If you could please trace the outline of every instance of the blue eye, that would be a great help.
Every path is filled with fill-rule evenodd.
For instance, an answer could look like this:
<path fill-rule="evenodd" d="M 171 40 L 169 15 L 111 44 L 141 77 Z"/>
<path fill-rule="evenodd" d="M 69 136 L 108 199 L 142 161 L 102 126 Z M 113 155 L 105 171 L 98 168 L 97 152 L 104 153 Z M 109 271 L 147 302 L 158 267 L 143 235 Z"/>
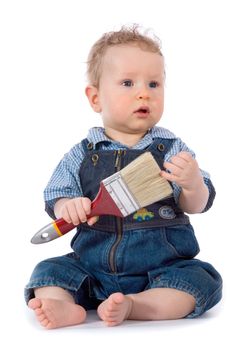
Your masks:
<path fill-rule="evenodd" d="M 150 89 L 151 88 L 155 88 L 158 87 L 158 83 L 154 81 L 151 81 L 149 84 Z"/>
<path fill-rule="evenodd" d="M 133 86 L 133 84 L 132 80 L 124 80 L 122 83 L 123 86 L 129 87 Z"/>

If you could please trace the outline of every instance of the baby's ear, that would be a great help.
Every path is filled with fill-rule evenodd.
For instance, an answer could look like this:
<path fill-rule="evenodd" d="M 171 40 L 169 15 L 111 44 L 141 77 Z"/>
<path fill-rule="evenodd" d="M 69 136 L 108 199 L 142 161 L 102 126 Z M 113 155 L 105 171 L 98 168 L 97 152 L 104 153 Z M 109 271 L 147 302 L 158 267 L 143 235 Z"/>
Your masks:
<path fill-rule="evenodd" d="M 95 86 L 89 85 L 88 85 L 85 90 L 86 95 L 92 108 L 95 112 L 99 113 L 101 112 L 101 108 L 99 100 L 99 94 L 98 90 Z"/>

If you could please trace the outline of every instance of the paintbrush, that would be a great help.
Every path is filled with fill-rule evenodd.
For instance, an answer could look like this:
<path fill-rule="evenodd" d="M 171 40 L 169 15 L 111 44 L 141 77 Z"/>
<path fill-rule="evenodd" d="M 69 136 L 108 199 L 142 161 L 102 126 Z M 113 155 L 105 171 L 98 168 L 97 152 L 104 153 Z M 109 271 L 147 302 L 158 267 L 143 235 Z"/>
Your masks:
<path fill-rule="evenodd" d="M 150 152 L 145 152 L 119 171 L 101 181 L 99 191 L 97 195 L 91 204 L 91 213 L 86 217 L 88 218 L 101 215 L 112 215 L 120 217 L 125 217 L 135 212 L 139 209 L 172 195 L 172 188 L 168 181 L 160 175 L 161 169 Z M 72 223 L 68 223 L 63 219 L 61 218 L 54 221 L 37 232 L 31 239 L 31 243 L 38 244 L 47 242 L 57 238 L 67 233 L 75 227 Z"/>

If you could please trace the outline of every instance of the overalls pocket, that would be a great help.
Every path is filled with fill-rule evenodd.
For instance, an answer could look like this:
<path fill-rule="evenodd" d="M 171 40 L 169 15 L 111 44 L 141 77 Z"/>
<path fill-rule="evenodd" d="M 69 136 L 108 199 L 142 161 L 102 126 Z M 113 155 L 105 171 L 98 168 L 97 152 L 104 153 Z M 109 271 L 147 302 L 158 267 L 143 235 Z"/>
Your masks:
<path fill-rule="evenodd" d="M 188 224 L 189 225 L 183 225 L 169 226 L 164 228 L 164 238 L 168 247 L 173 250 L 173 252 L 178 256 L 176 257 L 189 258 L 193 258 L 199 253 L 200 249 L 196 238 L 194 232 L 192 225 Z"/>

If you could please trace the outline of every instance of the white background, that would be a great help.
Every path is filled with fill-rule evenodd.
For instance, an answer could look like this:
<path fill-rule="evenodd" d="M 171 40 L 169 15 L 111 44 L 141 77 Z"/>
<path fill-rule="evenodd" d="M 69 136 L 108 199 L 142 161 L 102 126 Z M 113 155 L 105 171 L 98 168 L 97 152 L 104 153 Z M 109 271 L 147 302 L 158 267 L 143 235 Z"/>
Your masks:
<path fill-rule="evenodd" d="M 52 348 L 61 349 L 65 347 L 105 349 L 126 348 L 125 341 L 134 349 L 144 348 L 189 349 L 219 347 L 225 342 L 231 343 L 232 287 L 232 226 L 230 222 L 232 215 L 232 167 L 231 163 L 232 139 L 230 123 L 233 111 L 232 104 L 233 59 L 232 46 L 232 20 L 231 1 L 142 0 L 55 1 L 49 0 L 13 1 L 0 1 L 0 73 L 1 211 L 1 285 L 0 289 L 1 297 L 1 348 L 10 349 L 16 340 L 18 348 L 30 349 Z M 101 124 L 101 118 L 91 110 L 84 94 L 86 61 L 88 52 L 92 44 L 106 31 L 118 29 L 122 24 L 138 23 L 147 28 L 152 28 L 162 41 L 162 46 L 166 61 L 166 96 L 164 116 L 159 125 L 169 128 L 195 151 L 201 167 L 210 172 L 217 191 L 214 207 L 204 215 L 195 215 L 191 217 L 201 248 L 199 258 L 212 263 L 222 275 L 224 280 L 224 300 L 216 307 L 199 319 L 157 322 L 137 322 L 129 321 L 119 327 L 106 328 L 92 312 L 85 325 L 46 332 L 37 324 L 32 313 L 24 304 L 23 289 L 35 264 L 40 260 L 68 252 L 72 233 L 60 239 L 41 246 L 30 245 L 31 236 L 51 220 L 44 211 L 43 190 L 54 168 L 64 153 L 83 138 L 90 127 Z"/>

